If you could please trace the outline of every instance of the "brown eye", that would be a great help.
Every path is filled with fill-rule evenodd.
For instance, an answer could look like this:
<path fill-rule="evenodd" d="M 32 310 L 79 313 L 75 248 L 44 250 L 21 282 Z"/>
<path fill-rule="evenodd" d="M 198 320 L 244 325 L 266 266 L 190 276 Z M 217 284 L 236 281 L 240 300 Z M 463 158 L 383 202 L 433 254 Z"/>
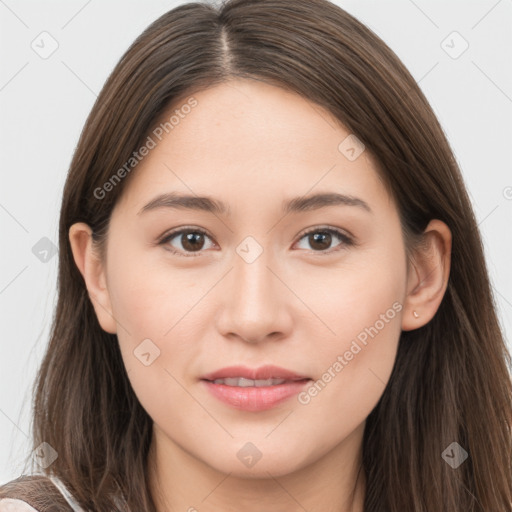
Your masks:
<path fill-rule="evenodd" d="M 183 256 L 200 256 L 207 240 L 211 240 L 210 236 L 204 231 L 198 228 L 183 228 L 169 234 L 162 239 L 159 243 L 175 254 Z M 350 246 L 355 245 L 350 237 L 338 229 L 330 228 L 316 228 L 302 235 L 301 240 L 306 239 L 311 249 L 310 250 L 319 254 L 329 254 Z M 332 250 L 331 246 L 337 238 L 340 242 Z M 213 243 L 210 248 L 214 245 Z"/>
<path fill-rule="evenodd" d="M 181 241 L 183 248 L 187 251 L 194 251 L 199 250 L 203 247 L 204 243 L 204 235 L 201 233 L 197 233 L 189 233 L 181 234 Z"/>
<path fill-rule="evenodd" d="M 196 228 L 185 228 L 171 233 L 161 240 L 160 244 L 164 245 L 168 245 L 171 252 L 187 256 L 193 256 L 200 255 L 202 249 L 204 248 L 206 239 L 211 238 L 203 231 Z"/>
<path fill-rule="evenodd" d="M 314 252 L 324 253 L 328 254 L 344 248 L 345 247 L 353 245 L 353 242 L 351 238 L 339 230 L 331 228 L 317 228 L 306 233 L 301 237 L 301 240 L 306 239 L 309 245 Z M 336 238 L 341 241 L 333 250 L 331 245 Z"/>
<path fill-rule="evenodd" d="M 324 250 L 329 248 L 332 241 L 332 234 L 325 232 L 320 233 L 314 233 L 308 235 L 309 241 L 313 249 L 318 250 Z"/>

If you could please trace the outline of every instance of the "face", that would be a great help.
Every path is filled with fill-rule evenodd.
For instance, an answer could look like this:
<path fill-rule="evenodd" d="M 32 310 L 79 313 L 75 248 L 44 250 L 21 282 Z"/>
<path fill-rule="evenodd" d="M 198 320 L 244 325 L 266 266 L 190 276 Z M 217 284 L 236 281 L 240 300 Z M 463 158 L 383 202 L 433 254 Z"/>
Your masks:
<path fill-rule="evenodd" d="M 397 209 L 378 176 L 375 161 L 328 112 L 293 93 L 259 82 L 239 79 L 195 94 L 195 107 L 180 109 L 179 122 L 160 139 L 132 172 L 123 195 L 113 211 L 108 237 L 104 276 L 122 354 L 134 392 L 154 422 L 155 433 L 161 445 L 178 447 L 212 468 L 241 475 L 283 475 L 317 461 L 361 433 L 367 417 L 381 396 L 392 370 L 401 329 L 401 305 L 406 293 L 407 269 L 404 244 Z M 281 380 L 269 382 L 230 380 L 215 384 L 204 379 L 222 368 L 237 366 L 246 368 L 229 371 L 225 377 L 251 377 L 250 371 L 269 365 L 281 368 L 253 375 L 258 381 L 281 376 Z M 208 201 L 174 204 L 162 194 L 208 198 L 226 208 L 214 209 Z M 337 200 L 309 199 L 316 194 L 339 194 L 353 199 Z"/>

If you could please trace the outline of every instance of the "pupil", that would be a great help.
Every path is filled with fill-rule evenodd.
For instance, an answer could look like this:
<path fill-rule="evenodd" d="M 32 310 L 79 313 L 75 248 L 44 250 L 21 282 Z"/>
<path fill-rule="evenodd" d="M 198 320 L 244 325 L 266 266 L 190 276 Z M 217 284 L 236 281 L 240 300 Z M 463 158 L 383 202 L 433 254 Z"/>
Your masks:
<path fill-rule="evenodd" d="M 204 242 L 202 233 L 189 233 L 185 235 L 185 240 L 184 244 L 182 240 L 182 243 L 183 247 L 187 250 L 194 250 L 201 249 Z M 198 241 L 203 243 L 197 243 Z"/>
<path fill-rule="evenodd" d="M 312 243 L 310 239 L 311 247 L 315 248 L 315 245 L 318 241 L 323 242 L 323 246 L 321 242 L 319 249 L 324 249 L 329 247 L 331 239 L 331 234 L 327 233 L 318 234 L 316 233 L 312 235 L 313 241 Z"/>

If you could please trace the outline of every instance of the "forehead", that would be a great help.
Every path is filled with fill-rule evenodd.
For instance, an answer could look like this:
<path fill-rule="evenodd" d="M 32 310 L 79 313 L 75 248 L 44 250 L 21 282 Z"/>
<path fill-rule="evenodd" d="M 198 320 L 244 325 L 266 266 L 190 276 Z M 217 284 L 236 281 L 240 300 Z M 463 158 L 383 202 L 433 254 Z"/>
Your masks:
<path fill-rule="evenodd" d="M 137 166 L 123 195 L 123 200 L 141 208 L 143 201 L 155 195 L 176 190 L 193 194 L 224 197 L 227 203 L 238 202 L 242 207 L 248 199 L 261 204 L 275 196 L 281 201 L 284 197 L 299 196 L 318 191 L 329 191 L 349 194 L 386 195 L 373 158 L 366 149 L 355 159 L 349 159 L 344 151 L 347 144 L 353 144 L 353 136 L 332 114 L 313 102 L 285 89 L 254 80 L 234 80 L 179 98 L 158 120 L 151 135 L 155 145 Z"/>

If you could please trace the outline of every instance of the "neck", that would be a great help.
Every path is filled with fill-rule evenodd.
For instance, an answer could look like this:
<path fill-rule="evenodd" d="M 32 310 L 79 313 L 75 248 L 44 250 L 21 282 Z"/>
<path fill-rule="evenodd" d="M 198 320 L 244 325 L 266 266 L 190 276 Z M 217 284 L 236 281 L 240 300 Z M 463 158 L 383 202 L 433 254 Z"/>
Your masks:
<path fill-rule="evenodd" d="M 365 476 L 362 467 L 362 436 L 364 428 L 364 423 L 349 436 L 319 459 L 289 473 L 277 475 L 266 472 L 269 477 L 239 477 L 235 472 L 223 473 L 183 449 L 154 425 L 152 442 L 148 457 L 150 490 L 158 512 L 184 511 L 193 512 L 215 512 L 221 510 L 225 512 L 258 512 L 262 510 L 273 512 L 285 510 L 289 512 L 363 512 L 365 488 Z"/>

